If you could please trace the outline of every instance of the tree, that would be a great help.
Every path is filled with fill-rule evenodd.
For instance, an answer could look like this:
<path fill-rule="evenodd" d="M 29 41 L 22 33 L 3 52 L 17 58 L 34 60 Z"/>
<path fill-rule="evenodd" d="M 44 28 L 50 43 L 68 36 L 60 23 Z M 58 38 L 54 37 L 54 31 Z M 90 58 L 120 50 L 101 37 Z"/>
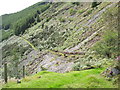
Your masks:
<path fill-rule="evenodd" d="M 94 8 L 100 4 L 102 2 L 97 2 L 97 0 L 95 0 L 92 2 L 92 6 L 90 7 Z"/>
<path fill-rule="evenodd" d="M 107 30 L 104 34 L 101 41 L 97 42 L 93 47 L 93 51 L 94 50 L 99 54 L 105 56 L 109 57 L 107 58 L 116 57 L 117 56 L 118 50 L 117 51 L 118 46 L 118 42 L 117 41 L 118 37 L 117 32 L 111 30 Z"/>
<path fill-rule="evenodd" d="M 41 11 L 37 10 L 37 14 L 40 14 L 40 12 Z"/>
<path fill-rule="evenodd" d="M 72 2 L 73 5 L 77 5 L 77 6 L 81 3 L 77 2 Z"/>
<path fill-rule="evenodd" d="M 39 15 L 37 15 L 36 19 L 37 17 L 37 22 L 40 22 L 41 21 Z"/>

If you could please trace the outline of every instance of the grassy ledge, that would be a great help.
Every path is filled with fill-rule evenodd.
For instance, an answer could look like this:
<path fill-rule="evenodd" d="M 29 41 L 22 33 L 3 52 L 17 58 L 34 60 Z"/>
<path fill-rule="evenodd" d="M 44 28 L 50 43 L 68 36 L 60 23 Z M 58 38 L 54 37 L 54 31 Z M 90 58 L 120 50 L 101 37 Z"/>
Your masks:
<path fill-rule="evenodd" d="M 22 79 L 21 83 L 19 84 L 16 83 L 16 81 L 11 81 L 7 84 L 2 87 L 7 88 L 114 88 L 118 87 L 112 84 L 113 83 L 112 81 L 108 81 L 102 76 L 99 74 L 105 69 L 101 68 L 96 68 L 98 69 L 92 69 L 80 71 L 74 71 L 67 73 L 63 73 L 63 74 L 52 72 L 44 71 L 40 72 L 35 75 L 31 76 L 27 76 L 26 78 Z"/>

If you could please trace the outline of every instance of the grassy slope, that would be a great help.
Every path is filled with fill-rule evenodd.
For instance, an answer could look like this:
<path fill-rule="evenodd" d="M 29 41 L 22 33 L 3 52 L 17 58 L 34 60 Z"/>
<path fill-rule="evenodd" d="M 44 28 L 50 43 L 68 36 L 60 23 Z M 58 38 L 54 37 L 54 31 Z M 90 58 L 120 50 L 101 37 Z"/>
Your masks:
<path fill-rule="evenodd" d="M 22 78 L 22 83 L 17 85 L 15 81 L 12 81 L 5 85 L 4 87 L 9 88 L 113 88 L 117 87 L 113 85 L 112 82 L 113 81 L 106 81 L 104 77 L 100 76 L 100 73 L 105 69 L 100 69 L 100 68 L 98 69 L 93 69 L 81 71 L 75 71 L 67 73 L 63 73 L 63 74 L 51 72 L 44 71 L 40 72 L 37 74 L 33 76 L 29 76 L 23 79 Z M 41 78 L 37 78 L 40 76 L 41 76 Z"/>

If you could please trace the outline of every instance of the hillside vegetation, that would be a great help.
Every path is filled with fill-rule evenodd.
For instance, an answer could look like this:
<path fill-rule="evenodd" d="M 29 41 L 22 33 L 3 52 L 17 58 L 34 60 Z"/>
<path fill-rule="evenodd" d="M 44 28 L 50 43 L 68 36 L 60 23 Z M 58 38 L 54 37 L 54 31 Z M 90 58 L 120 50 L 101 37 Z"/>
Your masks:
<path fill-rule="evenodd" d="M 47 2 L 41 2 L 39 3 L 38 3 L 23 10 L 22 11 L 11 14 L 6 14 L 1 16 L 2 18 L 2 24 L 3 34 L 3 38 L 2 40 L 9 38 L 10 36 L 15 34 L 16 35 L 23 34 L 25 30 L 26 29 L 38 23 L 39 21 L 40 23 L 40 19 L 39 14 L 43 12 L 50 7 L 50 4 L 47 4 Z M 6 32 L 3 31 L 6 30 Z"/>
<path fill-rule="evenodd" d="M 1 57 L 3 58 L 1 67 L 2 75 L 4 74 L 3 69 L 4 62 L 7 62 L 8 70 L 8 76 L 11 78 L 22 78 L 22 69 L 25 65 L 25 73 L 28 78 L 32 77 L 36 80 L 29 80 L 21 79 L 23 80 L 21 84 L 9 83 L 7 87 L 28 87 L 43 87 L 57 87 L 55 88 L 66 87 L 70 88 L 73 87 L 114 87 L 113 82 L 116 83 L 120 72 L 120 67 L 117 63 L 120 61 L 119 59 L 120 51 L 118 46 L 120 42 L 118 38 L 118 8 L 119 4 L 116 2 L 59 2 L 49 3 L 40 2 L 19 12 L 7 15 L 3 15 L 3 38 L 0 44 L 0 48 L 3 52 Z M 50 72 L 45 73 L 41 78 L 37 80 L 35 76 L 40 75 L 46 71 Z M 65 76 L 63 79 L 59 80 L 64 74 Z M 100 73 L 104 72 L 104 78 Z M 108 82 L 105 77 L 110 78 Z M 34 76 L 30 76 L 35 74 L 38 73 L 38 74 Z M 56 80 L 52 77 L 59 78 Z M 45 84 L 45 80 L 49 82 Z M 111 70 L 113 75 L 110 75 Z M 53 84 L 52 80 L 55 81 Z M 106 86 L 103 84 L 106 83 Z M 49 77 L 51 80 L 49 81 Z M 103 69 L 100 68 L 107 68 Z M 92 84 L 87 84 L 90 83 Z M 37 85 L 40 84 L 42 85 Z M 44 76 L 45 75 L 45 79 Z"/>

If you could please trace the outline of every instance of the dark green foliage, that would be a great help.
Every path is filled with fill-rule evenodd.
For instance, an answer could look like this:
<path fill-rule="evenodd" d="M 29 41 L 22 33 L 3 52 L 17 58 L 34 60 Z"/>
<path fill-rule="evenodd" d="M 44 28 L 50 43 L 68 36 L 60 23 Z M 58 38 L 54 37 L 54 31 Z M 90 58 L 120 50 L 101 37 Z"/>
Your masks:
<path fill-rule="evenodd" d="M 73 5 L 79 5 L 81 3 L 77 2 L 72 2 Z"/>
<path fill-rule="evenodd" d="M 2 29 L 2 25 L 0 25 L 0 31 Z"/>
<path fill-rule="evenodd" d="M 2 54 L 2 58 L 5 58 L 7 56 L 12 56 L 16 55 L 16 54 L 20 56 L 20 57 L 24 55 L 22 54 L 24 54 L 26 50 L 28 50 L 29 47 L 25 47 L 19 46 L 21 47 L 17 46 L 16 42 L 14 45 L 7 45 L 3 47 L 2 51 L 3 53 Z M 15 59 L 14 58 L 14 60 L 15 60 Z"/>
<path fill-rule="evenodd" d="M 2 57 L 3 58 L 4 58 L 8 56 L 13 57 L 7 60 L 9 60 L 11 64 L 8 65 L 8 69 L 9 67 L 8 72 L 8 76 L 13 77 L 14 77 L 18 78 L 19 76 L 19 74 L 18 69 L 19 71 L 18 64 L 19 62 L 21 57 L 22 57 L 26 50 L 28 50 L 29 47 L 26 47 L 18 46 L 16 44 L 12 45 L 7 45 L 3 47 L 2 52 L 3 50 Z"/>
<path fill-rule="evenodd" d="M 85 17 L 91 14 L 93 10 L 91 10 L 87 11 L 84 15 L 84 17 Z"/>
<path fill-rule="evenodd" d="M 49 22 L 51 18 L 52 17 L 48 17 L 46 20 L 46 22 Z"/>
<path fill-rule="evenodd" d="M 36 16 L 37 22 L 40 22 L 41 21 L 39 15 Z"/>
<path fill-rule="evenodd" d="M 43 12 L 50 7 L 50 4 L 48 3 L 49 4 L 41 2 L 40 4 L 40 2 L 36 4 L 21 11 L 16 13 L 10 14 L 2 15 L 2 28 L 6 30 L 9 29 L 14 29 L 15 31 L 15 35 L 23 34 L 25 30 L 26 29 L 28 28 L 33 24 L 31 23 L 40 22 L 39 15 L 39 14 Z"/>
<path fill-rule="evenodd" d="M 97 2 L 93 2 L 92 4 L 92 8 L 96 7 L 98 5 Z"/>
<path fill-rule="evenodd" d="M 97 2 L 97 0 L 94 0 L 94 2 L 92 2 L 92 6 L 90 7 L 94 8 L 98 6 L 101 2 Z"/>
<path fill-rule="evenodd" d="M 3 30 L 2 31 L 2 41 L 9 38 L 9 37 L 13 35 L 13 30 L 7 30 L 9 31 Z"/>
<path fill-rule="evenodd" d="M 51 49 L 59 46 L 60 45 L 61 46 L 68 37 L 68 35 L 64 35 L 67 33 L 61 32 L 61 33 L 57 31 L 59 30 L 56 30 L 56 28 L 52 26 L 50 27 L 49 27 L 45 25 L 44 26 L 43 31 L 41 33 L 37 34 L 30 39 L 29 41 L 33 41 L 31 43 L 36 46 L 39 46 L 40 45 L 39 49 L 41 50 L 44 49 Z M 34 38 L 34 42 L 33 40 Z"/>
<path fill-rule="evenodd" d="M 15 30 L 14 34 L 15 32 L 15 35 L 23 34 L 27 28 L 31 26 L 31 24 L 35 22 L 34 18 L 32 17 L 28 17 L 24 19 L 22 19 L 18 21 L 14 24 L 13 29 Z"/>
<path fill-rule="evenodd" d="M 93 50 L 94 50 L 99 54 L 105 56 L 109 57 L 107 58 L 116 57 L 117 56 L 118 50 L 117 51 L 118 45 L 118 36 L 117 32 L 111 30 L 107 30 L 103 36 L 101 41 L 98 42 L 94 45 Z"/>
<path fill-rule="evenodd" d="M 94 50 L 97 51 L 98 54 L 109 57 L 117 57 L 115 56 L 120 55 L 119 46 L 118 45 L 120 42 L 119 38 L 117 37 L 119 37 L 118 32 L 119 32 L 117 26 L 118 28 L 118 18 L 117 17 L 119 13 L 118 12 L 117 8 L 111 9 L 113 8 L 109 9 L 105 12 L 103 17 L 104 21 L 105 22 L 107 22 L 105 24 L 107 28 L 106 32 L 105 33 L 102 38 L 102 40 L 95 45 Z"/>
<path fill-rule="evenodd" d="M 59 18 L 60 23 L 61 22 L 65 22 L 65 19 L 61 17 L 62 18 Z"/>
<path fill-rule="evenodd" d="M 10 24 L 7 25 L 2 27 L 3 28 L 6 30 L 10 28 Z"/>
<path fill-rule="evenodd" d="M 40 14 L 40 12 L 41 11 L 37 10 L 37 14 Z"/>
<path fill-rule="evenodd" d="M 73 9 L 70 9 L 70 15 L 74 15 L 77 11 Z"/>

